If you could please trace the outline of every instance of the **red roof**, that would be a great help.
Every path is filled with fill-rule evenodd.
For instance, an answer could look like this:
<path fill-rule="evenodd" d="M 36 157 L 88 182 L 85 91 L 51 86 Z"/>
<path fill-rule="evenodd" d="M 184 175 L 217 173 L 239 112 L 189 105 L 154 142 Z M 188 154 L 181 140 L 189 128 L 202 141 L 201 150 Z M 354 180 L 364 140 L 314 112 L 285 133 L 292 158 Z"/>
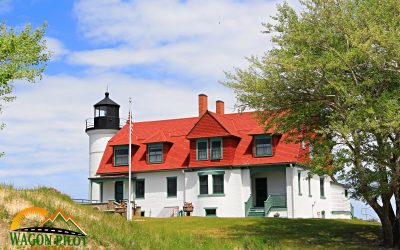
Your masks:
<path fill-rule="evenodd" d="M 153 136 L 152 136 L 144 141 L 143 143 L 148 144 L 153 143 L 170 142 L 167 138 L 167 137 L 162 130 L 157 131 Z"/>
<path fill-rule="evenodd" d="M 138 172 L 173 169 L 180 169 L 213 166 L 211 167 L 226 166 L 238 167 L 242 166 L 255 165 L 299 162 L 299 155 L 301 148 L 299 144 L 287 143 L 283 141 L 285 136 L 277 135 L 273 137 L 273 156 L 267 157 L 254 157 L 252 152 L 253 142 L 253 134 L 259 134 L 263 133 L 263 126 L 259 124 L 254 112 L 250 112 L 227 114 L 222 115 L 208 111 L 201 117 L 196 117 L 177 119 L 142 122 L 133 122 L 133 130 L 132 143 L 134 144 L 132 152 L 132 172 Z M 113 146 L 120 145 L 127 145 L 129 140 L 128 136 L 129 126 L 127 123 L 108 143 L 102 158 L 97 174 L 103 175 L 115 173 L 123 173 L 128 171 L 128 166 L 113 166 Z M 223 137 L 224 154 L 222 160 L 216 160 L 200 161 L 196 160 L 194 144 L 189 142 L 199 138 L 207 138 L 210 137 Z M 147 143 L 168 142 L 164 144 L 164 163 L 150 164 L 147 161 Z"/>

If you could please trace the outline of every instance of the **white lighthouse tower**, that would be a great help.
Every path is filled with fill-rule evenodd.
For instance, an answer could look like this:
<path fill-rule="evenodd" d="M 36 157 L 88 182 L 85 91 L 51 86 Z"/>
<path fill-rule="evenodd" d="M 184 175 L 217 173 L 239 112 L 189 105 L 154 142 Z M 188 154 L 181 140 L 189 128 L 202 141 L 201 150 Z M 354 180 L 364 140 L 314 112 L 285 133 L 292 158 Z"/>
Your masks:
<path fill-rule="evenodd" d="M 86 132 L 89 137 L 89 199 L 102 202 L 102 183 L 97 183 L 92 180 L 97 177 L 96 173 L 107 144 L 110 139 L 117 133 L 120 128 L 119 110 L 120 106 L 109 98 L 109 93 L 106 91 L 104 99 L 94 105 L 94 118 L 86 119 Z"/>

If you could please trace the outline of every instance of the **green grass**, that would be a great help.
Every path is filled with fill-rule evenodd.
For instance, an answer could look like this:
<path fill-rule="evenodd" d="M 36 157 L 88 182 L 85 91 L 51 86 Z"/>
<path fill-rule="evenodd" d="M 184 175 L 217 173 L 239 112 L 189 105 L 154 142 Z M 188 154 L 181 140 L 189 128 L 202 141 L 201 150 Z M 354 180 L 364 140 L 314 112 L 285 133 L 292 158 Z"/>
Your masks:
<path fill-rule="evenodd" d="M 281 218 L 214 218 L 186 217 L 165 219 L 147 218 L 138 218 L 146 221 L 127 222 L 123 217 L 116 215 L 110 215 L 94 210 L 90 207 L 76 204 L 67 196 L 48 188 L 39 188 L 31 190 L 16 190 L 9 186 L 0 186 L 0 234 L 6 235 L 9 226 L 13 217 L 17 211 L 29 206 L 39 206 L 53 212 L 59 207 L 66 213 L 72 215 L 89 235 L 89 248 L 96 249 L 103 247 L 107 249 L 376 249 L 380 230 L 380 224 L 354 220 L 287 219 Z M 0 237 L 0 247 L 7 243 L 7 237 Z M 6 204 L 25 204 L 17 209 Z"/>

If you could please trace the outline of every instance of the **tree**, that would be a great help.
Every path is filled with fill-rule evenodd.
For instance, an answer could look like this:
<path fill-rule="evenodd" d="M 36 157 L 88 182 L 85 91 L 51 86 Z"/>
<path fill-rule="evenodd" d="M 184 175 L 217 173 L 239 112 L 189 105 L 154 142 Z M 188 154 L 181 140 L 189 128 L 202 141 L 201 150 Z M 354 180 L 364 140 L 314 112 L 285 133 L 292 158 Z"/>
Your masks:
<path fill-rule="evenodd" d="M 45 39 L 43 39 L 45 27 L 45 25 L 33 31 L 31 25 L 27 25 L 21 32 L 17 32 L 12 28 L 7 27 L 4 23 L 0 25 L 0 102 L 9 102 L 14 100 L 16 97 L 11 95 L 13 88 L 13 80 L 26 80 L 29 82 L 33 83 L 38 76 L 40 78 L 46 66 L 45 62 L 49 60 L 51 54 L 47 51 Z M 0 124 L 0 129 L 4 128 L 4 124 Z M 2 110 L 2 105 L 0 104 L 0 114 Z"/>
<path fill-rule="evenodd" d="M 253 56 L 248 58 L 249 67 L 245 69 L 236 68 L 233 72 L 226 73 L 227 80 L 224 84 L 234 89 L 237 95 L 239 105 L 257 110 L 261 123 L 268 121 L 267 128 L 274 128 L 276 133 L 285 133 L 290 135 L 289 140 L 298 142 L 303 141 L 310 143 L 313 149 L 313 157 L 304 163 L 312 172 L 329 174 L 345 180 L 351 189 L 352 196 L 362 200 L 372 207 L 381 220 L 384 246 L 399 248 L 400 232 L 400 39 L 400 2 L 396 0 L 337 0 L 333 1 L 315 0 L 303 0 L 302 9 L 299 13 L 287 4 L 279 5 L 277 15 L 273 17 L 273 23 L 263 24 L 265 32 L 271 35 L 274 47 L 260 57 Z M 395 207 L 389 201 L 394 197 Z"/>

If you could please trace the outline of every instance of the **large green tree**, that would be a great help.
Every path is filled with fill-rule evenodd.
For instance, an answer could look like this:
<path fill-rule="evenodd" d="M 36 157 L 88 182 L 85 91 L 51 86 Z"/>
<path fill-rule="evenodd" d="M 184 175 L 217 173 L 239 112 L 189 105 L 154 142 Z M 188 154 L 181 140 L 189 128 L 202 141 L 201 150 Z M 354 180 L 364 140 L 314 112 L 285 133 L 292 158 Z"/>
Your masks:
<path fill-rule="evenodd" d="M 305 141 L 310 143 L 314 150 L 312 159 L 304 163 L 313 171 L 338 176 L 345 180 L 352 190 L 353 197 L 360 199 L 369 204 L 378 215 L 382 224 L 383 246 L 399 248 L 400 194 L 400 0 L 303 0 L 301 11 L 297 11 L 286 4 L 279 5 L 277 14 L 271 23 L 264 24 L 265 32 L 271 36 L 274 47 L 261 56 L 249 58 L 249 67 L 244 69 L 237 68 L 232 72 L 226 74 L 228 79 L 225 84 L 235 90 L 240 106 L 259 110 L 260 122 L 268 121 L 267 127 L 274 127 L 276 133 L 290 134 L 291 141 Z M 394 197 L 395 207 L 390 201 Z"/>
<path fill-rule="evenodd" d="M 29 82 L 34 82 L 38 77 L 40 78 L 46 66 L 46 62 L 50 59 L 50 54 L 47 50 L 44 35 L 45 25 L 37 29 L 33 30 L 31 25 L 27 25 L 22 31 L 18 32 L 3 23 L 0 25 L 0 114 L 2 110 L 1 103 L 10 102 L 16 98 L 12 95 L 13 85 L 13 81 L 18 80 L 26 80 Z M 0 124 L 0 130 L 4 125 L 5 124 Z"/>

